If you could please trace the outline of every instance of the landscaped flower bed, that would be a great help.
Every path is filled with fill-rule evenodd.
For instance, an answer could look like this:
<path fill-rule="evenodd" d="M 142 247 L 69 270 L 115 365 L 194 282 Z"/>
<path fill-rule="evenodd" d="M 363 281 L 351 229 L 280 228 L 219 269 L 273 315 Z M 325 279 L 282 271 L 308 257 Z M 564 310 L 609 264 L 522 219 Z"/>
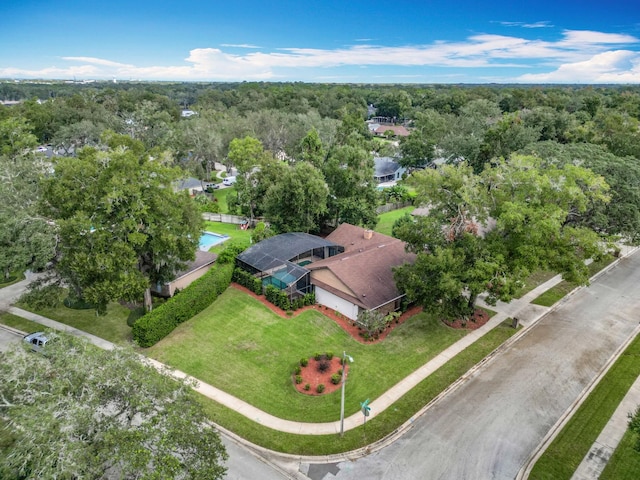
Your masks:
<path fill-rule="evenodd" d="M 315 355 L 306 360 L 306 366 L 302 366 L 304 361 L 300 362 L 300 366 L 296 367 L 292 377 L 295 388 L 301 393 L 308 395 L 323 395 L 331 393 L 340 388 L 341 384 L 342 372 L 341 358 L 328 354 Z M 348 362 L 345 368 L 345 379 L 348 374 Z M 321 384 L 323 387 L 318 388 Z"/>

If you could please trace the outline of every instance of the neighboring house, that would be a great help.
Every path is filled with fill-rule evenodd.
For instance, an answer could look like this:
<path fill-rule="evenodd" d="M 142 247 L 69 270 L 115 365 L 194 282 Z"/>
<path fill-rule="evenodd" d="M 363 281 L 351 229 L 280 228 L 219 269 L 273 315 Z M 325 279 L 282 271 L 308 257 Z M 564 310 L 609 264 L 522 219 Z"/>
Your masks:
<path fill-rule="evenodd" d="M 184 269 L 176 274 L 176 278 L 170 282 L 163 284 L 159 283 L 152 287 L 151 291 L 163 297 L 171 297 L 175 294 L 176 290 L 183 290 L 193 282 L 204 275 L 214 265 L 218 255 L 208 252 L 197 250 L 195 260 L 188 263 Z"/>
<path fill-rule="evenodd" d="M 399 125 L 386 125 L 382 124 L 377 127 L 373 132 L 377 136 L 387 136 L 387 132 L 392 131 L 394 137 L 405 137 L 409 135 L 409 131 L 403 126 Z"/>
<path fill-rule="evenodd" d="M 406 171 L 406 168 L 401 166 L 393 157 L 374 157 L 374 178 L 377 183 L 388 182 L 394 182 L 400 180 Z"/>
<path fill-rule="evenodd" d="M 405 243 L 397 239 L 359 227 L 344 223 L 324 239 L 313 235 L 302 233 L 289 233 L 275 236 L 258 243 L 239 255 L 236 260 L 237 266 L 262 279 L 263 286 L 272 285 L 287 292 L 291 299 L 315 290 L 316 302 L 339 312 L 355 321 L 362 310 L 379 310 L 385 313 L 397 310 L 400 306 L 403 295 L 397 290 L 393 276 L 393 267 L 414 261 L 416 255 L 405 252 Z"/>
<path fill-rule="evenodd" d="M 193 195 L 198 192 L 202 192 L 205 187 L 205 182 L 198 179 L 191 177 L 187 177 L 189 178 L 182 179 L 174 183 L 176 191 L 189 190 L 189 194 Z"/>
<path fill-rule="evenodd" d="M 197 112 L 194 111 L 189 109 L 185 109 L 181 111 L 181 117 L 186 118 L 188 118 L 194 115 L 197 115 Z"/>
<path fill-rule="evenodd" d="M 271 285 L 286 291 L 290 298 L 295 298 L 311 291 L 310 277 L 309 270 L 304 267 L 313 262 L 333 256 L 343 252 L 344 248 L 330 241 L 314 235 L 298 232 L 291 232 L 268 238 L 250 247 L 236 257 L 236 265 L 244 270 L 261 279 L 264 287 Z"/>
<path fill-rule="evenodd" d="M 362 310 L 378 310 L 385 314 L 399 309 L 404 295 L 398 291 L 393 275 L 393 268 L 415 260 L 415 254 L 405 252 L 405 243 L 395 238 L 348 224 L 343 223 L 326 238 L 332 242 L 343 245 L 346 251 L 339 255 L 307 265 L 311 273 L 311 282 L 315 288 L 316 302 L 339 312 L 351 320 L 356 320 Z"/>

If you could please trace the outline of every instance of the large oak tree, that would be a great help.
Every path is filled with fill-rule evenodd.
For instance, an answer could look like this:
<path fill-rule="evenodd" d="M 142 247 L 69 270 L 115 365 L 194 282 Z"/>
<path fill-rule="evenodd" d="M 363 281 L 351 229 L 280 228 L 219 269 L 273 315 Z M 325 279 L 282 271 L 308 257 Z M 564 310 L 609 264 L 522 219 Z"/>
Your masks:
<path fill-rule="evenodd" d="M 104 150 L 89 148 L 82 149 L 76 158 L 60 158 L 54 163 L 55 173 L 44 182 L 43 201 L 44 209 L 59 227 L 60 249 L 57 270 L 76 296 L 94 304 L 102 311 L 111 300 L 139 300 L 144 296 L 146 309 L 151 309 L 150 286 L 170 280 L 187 260 L 193 260 L 200 236 L 202 220 L 194 204 L 185 192 L 175 192 L 172 185 L 179 175 L 177 170 L 166 165 L 170 161 L 162 156 L 152 157 L 141 143 L 124 136 L 113 135 L 105 137 L 109 147 Z"/>
<path fill-rule="evenodd" d="M 602 177 L 582 167 L 571 165 L 541 167 L 543 161 L 534 157 L 516 156 L 476 175 L 467 164 L 449 165 L 416 173 L 411 180 L 418 193 L 418 202 L 430 207 L 428 215 L 413 222 L 403 222 L 394 230 L 418 255 L 415 264 L 399 267 L 395 273 L 397 283 L 410 299 L 443 316 L 467 316 L 472 313 L 477 295 L 488 290 L 490 303 L 498 299 L 508 302 L 529 273 L 539 268 L 558 271 L 568 280 L 584 284 L 589 280 L 584 260 L 602 255 L 603 246 L 598 235 L 592 229 L 572 224 L 571 218 L 584 212 L 593 204 L 608 201 L 607 186 Z"/>
<path fill-rule="evenodd" d="M 86 341 L 60 333 L 50 333 L 58 337 L 45 346 L 46 356 L 26 351 L 18 345 L 8 352 L 0 353 L 0 421 L 4 442 L 0 446 L 0 479 L 42 478 L 53 479 L 149 479 L 172 478 L 197 479 L 221 479 L 227 469 L 221 463 L 228 457 L 217 432 L 207 423 L 202 408 L 189 384 L 164 375 L 147 365 L 132 351 L 118 348 L 110 351 L 101 350 Z"/>

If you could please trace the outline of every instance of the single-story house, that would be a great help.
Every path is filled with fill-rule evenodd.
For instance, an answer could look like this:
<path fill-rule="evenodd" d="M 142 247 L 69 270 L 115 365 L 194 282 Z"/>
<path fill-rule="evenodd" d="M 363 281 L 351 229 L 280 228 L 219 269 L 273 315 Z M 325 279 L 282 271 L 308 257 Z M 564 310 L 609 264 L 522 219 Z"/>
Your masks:
<path fill-rule="evenodd" d="M 181 179 L 174 183 L 174 187 L 176 191 L 188 190 L 190 194 L 195 194 L 198 192 L 202 192 L 206 187 L 207 182 L 191 177 Z"/>
<path fill-rule="evenodd" d="M 401 179 L 403 174 L 406 172 L 406 168 L 401 166 L 393 157 L 374 157 L 374 178 L 377 183 L 397 181 Z"/>
<path fill-rule="evenodd" d="M 316 302 L 339 312 L 351 320 L 356 320 L 362 310 L 378 310 L 385 314 L 399 309 L 404 295 L 397 289 L 393 274 L 393 267 L 415 262 L 415 254 L 406 252 L 404 242 L 389 236 L 349 224 L 343 223 L 326 238 L 345 247 L 345 252 L 339 255 L 307 265 L 311 273 L 311 282 L 314 287 Z"/>
<path fill-rule="evenodd" d="M 196 250 L 195 259 L 187 264 L 185 268 L 177 273 L 175 279 L 164 284 L 159 283 L 151 287 L 152 292 L 160 296 L 167 297 L 171 297 L 175 294 L 176 290 L 183 290 L 193 282 L 208 272 L 215 262 L 217 258 L 216 254 L 200 250 Z"/>
<path fill-rule="evenodd" d="M 394 137 L 405 137 L 409 135 L 409 131 L 405 127 L 401 125 L 386 125 L 382 124 L 377 127 L 373 132 L 376 136 L 387 136 L 387 132 L 391 131 Z"/>
<path fill-rule="evenodd" d="M 349 319 L 356 320 L 362 310 L 377 310 L 387 313 L 399 309 L 403 295 L 397 289 L 393 276 L 393 267 L 415 261 L 415 255 L 405 251 L 405 243 L 399 240 L 364 228 L 344 223 L 325 238 L 303 233 L 288 233 L 275 236 L 260 242 L 241 253 L 236 259 L 237 266 L 262 279 L 263 287 L 270 284 L 286 291 L 291 299 L 314 290 L 317 302 L 343 314 Z"/>
<path fill-rule="evenodd" d="M 304 267 L 313 262 L 333 256 L 343 252 L 344 248 L 330 241 L 314 235 L 298 232 L 290 232 L 265 239 L 250 247 L 236 257 L 236 265 L 244 270 L 261 279 L 264 287 L 271 285 L 286 291 L 290 298 L 295 298 L 311 291 L 310 276 L 309 270 Z"/>

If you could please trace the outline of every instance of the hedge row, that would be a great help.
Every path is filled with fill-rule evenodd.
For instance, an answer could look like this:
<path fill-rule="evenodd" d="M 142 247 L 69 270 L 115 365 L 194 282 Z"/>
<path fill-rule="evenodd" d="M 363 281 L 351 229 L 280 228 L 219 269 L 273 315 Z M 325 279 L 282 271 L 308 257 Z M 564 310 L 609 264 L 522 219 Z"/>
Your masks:
<path fill-rule="evenodd" d="M 268 301 L 285 311 L 296 310 L 305 306 L 315 304 L 315 293 L 308 293 L 294 300 L 290 300 L 285 292 L 277 288 L 272 285 L 268 285 L 265 290 L 265 296 Z"/>
<path fill-rule="evenodd" d="M 258 295 L 262 295 L 262 283 L 261 279 L 255 277 L 248 272 L 240 268 L 236 268 L 233 272 L 232 280 L 237 283 L 245 287 L 250 290 L 254 293 Z"/>
<path fill-rule="evenodd" d="M 194 282 L 188 287 L 163 304 L 136 321 L 132 329 L 133 339 L 142 347 L 150 347 L 169 334 L 181 323 L 191 318 L 209 306 L 230 284 L 232 274 L 233 264 L 226 265 L 216 265 L 203 276 Z"/>

